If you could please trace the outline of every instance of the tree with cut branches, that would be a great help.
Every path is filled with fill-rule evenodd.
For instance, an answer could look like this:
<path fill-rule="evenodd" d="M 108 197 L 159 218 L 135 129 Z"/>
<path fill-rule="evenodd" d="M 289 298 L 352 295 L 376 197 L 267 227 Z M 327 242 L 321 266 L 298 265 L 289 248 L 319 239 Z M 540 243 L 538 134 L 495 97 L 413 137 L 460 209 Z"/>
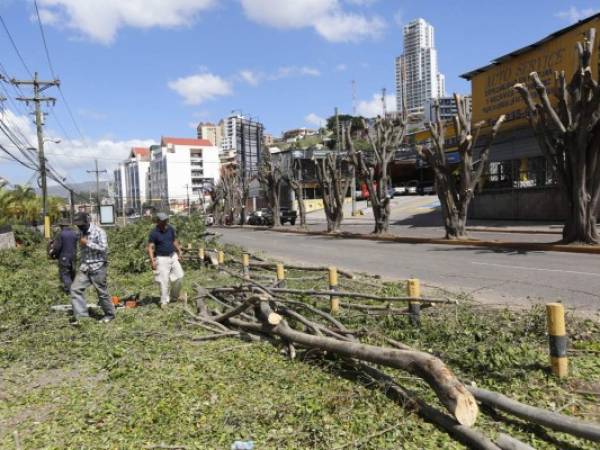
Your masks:
<path fill-rule="evenodd" d="M 390 179 L 388 167 L 404 138 L 406 129 L 404 118 L 400 116 L 395 118 L 389 117 L 377 117 L 373 126 L 369 128 L 363 118 L 363 126 L 367 131 L 366 135 L 369 143 L 369 150 L 365 151 L 357 150 L 351 134 L 351 127 L 345 127 L 346 139 L 349 151 L 350 163 L 355 167 L 356 175 L 367 187 L 375 221 L 374 230 L 376 234 L 388 232 L 390 213 L 390 202 L 391 198 L 388 194 Z"/>
<path fill-rule="evenodd" d="M 317 179 L 322 192 L 323 203 L 327 221 L 327 232 L 337 232 L 343 219 L 343 207 L 345 198 L 350 185 L 351 180 L 344 165 L 343 159 L 339 154 L 331 152 L 323 158 L 316 161 L 316 169 Z"/>
<path fill-rule="evenodd" d="M 447 239 L 459 240 L 467 237 L 466 224 L 469 204 L 474 195 L 474 191 L 481 179 L 488 162 L 491 146 L 506 116 L 500 116 L 493 127 L 485 145 L 479 153 L 479 161 L 475 163 L 473 152 L 477 147 L 478 140 L 483 122 L 472 125 L 472 116 L 465 99 L 461 98 L 458 94 L 454 94 L 457 109 L 457 113 L 453 119 L 455 131 L 458 142 L 458 151 L 460 158 L 458 165 L 458 179 L 454 174 L 454 170 L 449 161 L 446 154 L 447 148 L 445 134 L 446 124 L 441 119 L 439 103 L 434 105 L 434 115 L 435 121 L 430 124 L 433 146 L 423 147 L 418 147 L 417 152 L 434 170 L 436 190 L 441 206 L 445 229 Z"/>
<path fill-rule="evenodd" d="M 266 194 L 268 203 L 273 213 L 273 226 L 281 226 L 280 213 L 280 196 L 281 188 L 284 178 L 282 171 L 281 166 L 279 161 L 274 161 L 270 152 L 267 148 L 264 148 L 262 153 L 257 175 L 258 180 Z"/>
<path fill-rule="evenodd" d="M 289 158 L 288 163 L 284 165 L 282 175 L 284 180 L 290 187 L 294 193 L 298 206 L 298 213 L 301 227 L 306 227 L 306 208 L 304 202 L 304 195 L 302 182 L 301 165 L 300 160 L 293 158 Z"/>
<path fill-rule="evenodd" d="M 513 87 L 521 96 L 527 108 L 530 123 L 536 135 L 541 150 L 556 176 L 559 187 L 567 203 L 567 215 L 562 235 L 565 243 L 576 243 L 596 244 L 600 242 L 596 226 L 598 203 L 600 195 L 600 85 L 592 76 L 591 60 L 594 49 L 596 30 L 591 28 L 577 45 L 578 67 L 568 83 L 564 71 L 555 73 L 555 84 L 554 95 L 557 101 L 554 106 L 551 101 L 545 85 L 536 72 L 530 73 L 530 78 L 537 95 L 538 103 L 535 102 L 526 84 L 518 83 Z"/>

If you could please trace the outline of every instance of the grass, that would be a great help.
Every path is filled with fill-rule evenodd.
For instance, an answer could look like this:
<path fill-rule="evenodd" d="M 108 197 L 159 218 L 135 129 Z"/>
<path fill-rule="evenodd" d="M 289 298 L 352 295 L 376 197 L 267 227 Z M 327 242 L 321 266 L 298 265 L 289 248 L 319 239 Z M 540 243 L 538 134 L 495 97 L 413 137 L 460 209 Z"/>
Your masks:
<path fill-rule="evenodd" d="M 234 440 L 253 439 L 258 449 L 407 448 L 462 448 L 444 433 L 386 397 L 383 391 L 358 381 L 333 358 L 303 360 L 303 354 L 291 362 L 269 343 L 251 344 L 232 338 L 196 344 L 192 339 L 206 332 L 185 323 L 187 317 L 180 303 L 161 311 L 152 302 L 158 294 L 149 269 L 144 268 L 139 245 L 127 250 L 128 258 L 110 265 L 109 276 L 112 292 L 121 296 L 138 291 L 149 303 L 141 308 L 120 310 L 116 321 L 104 326 L 92 320 L 80 328 L 69 327 L 67 315 L 49 312 L 49 305 L 68 302 L 59 292 L 56 268 L 45 259 L 42 246 L 36 245 L 0 254 L 0 401 L 0 448 L 15 448 L 15 430 L 23 448 L 100 448 L 137 449 L 160 444 L 199 449 L 227 449 Z M 597 395 L 579 393 L 600 390 L 600 357 L 584 351 L 571 356 L 571 377 L 560 382 L 548 374 L 544 311 L 538 307 L 526 311 L 492 310 L 474 305 L 465 297 L 460 305 L 425 309 L 420 330 L 410 326 L 406 317 L 366 317 L 345 311 L 342 318 L 351 328 L 370 328 L 441 357 L 463 380 L 474 380 L 480 386 L 497 390 L 527 403 L 597 421 L 600 416 Z M 500 420 L 497 415 L 483 411 L 476 427 L 492 438 L 499 431 L 507 432 L 537 448 L 593 448 L 591 443 L 526 424 L 518 419 Z M 599 323 L 568 317 L 572 347 L 596 352 L 600 347 Z M 186 265 L 185 289 L 191 292 L 193 281 L 210 287 L 234 283 L 228 276 Z M 390 371 L 400 383 L 439 407 L 429 388 L 418 379 L 402 372 Z M 394 295 L 404 290 L 400 284 L 385 284 L 378 288 L 369 283 L 341 279 L 343 288 Z M 119 246 L 141 231 L 130 229 L 122 236 L 111 235 L 110 242 Z M 326 287 L 324 281 L 314 280 L 308 282 L 290 281 L 290 287 Z M 226 247 L 227 253 L 239 259 L 239 249 Z M 289 271 L 290 279 L 303 275 L 298 271 Z"/>

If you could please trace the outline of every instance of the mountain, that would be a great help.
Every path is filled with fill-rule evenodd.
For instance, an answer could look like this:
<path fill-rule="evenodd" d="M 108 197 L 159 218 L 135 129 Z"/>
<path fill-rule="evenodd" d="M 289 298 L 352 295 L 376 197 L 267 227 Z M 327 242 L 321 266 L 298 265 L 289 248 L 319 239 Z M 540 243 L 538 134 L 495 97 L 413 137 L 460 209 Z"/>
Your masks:
<path fill-rule="evenodd" d="M 69 183 L 68 185 L 73 188 L 75 192 L 87 195 L 91 192 L 95 194 L 96 188 L 96 183 L 92 181 L 88 182 L 74 183 Z M 49 184 L 47 189 L 49 196 L 53 196 L 62 197 L 67 199 L 69 198 L 69 194 L 67 190 L 61 186 L 55 184 L 51 185 Z M 106 181 L 100 181 L 100 187 L 101 193 L 107 194 L 108 190 Z"/>

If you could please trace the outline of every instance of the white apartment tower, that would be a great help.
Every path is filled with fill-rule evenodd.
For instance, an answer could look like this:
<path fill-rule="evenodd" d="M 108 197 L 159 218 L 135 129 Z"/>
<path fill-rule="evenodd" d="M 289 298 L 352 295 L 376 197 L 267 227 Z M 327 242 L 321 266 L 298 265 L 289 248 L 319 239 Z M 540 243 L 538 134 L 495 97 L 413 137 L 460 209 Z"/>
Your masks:
<path fill-rule="evenodd" d="M 396 59 L 396 88 L 397 110 L 402 111 L 404 105 L 410 113 L 422 113 L 424 105 L 428 100 L 445 96 L 445 76 L 438 71 L 437 52 L 434 42 L 434 28 L 423 19 L 420 18 L 412 21 L 403 27 L 404 53 Z"/>

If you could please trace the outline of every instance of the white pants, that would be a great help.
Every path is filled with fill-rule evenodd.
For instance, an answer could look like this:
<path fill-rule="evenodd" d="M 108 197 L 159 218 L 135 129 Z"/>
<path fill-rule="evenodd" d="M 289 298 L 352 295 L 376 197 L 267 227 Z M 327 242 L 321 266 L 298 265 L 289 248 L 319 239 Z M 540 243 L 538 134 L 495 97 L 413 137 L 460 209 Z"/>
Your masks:
<path fill-rule="evenodd" d="M 161 299 L 160 300 L 162 305 L 168 303 L 170 298 L 176 300 L 179 296 L 184 273 L 176 253 L 171 256 L 160 256 L 156 257 L 157 268 L 154 272 L 155 280 L 160 286 Z"/>

